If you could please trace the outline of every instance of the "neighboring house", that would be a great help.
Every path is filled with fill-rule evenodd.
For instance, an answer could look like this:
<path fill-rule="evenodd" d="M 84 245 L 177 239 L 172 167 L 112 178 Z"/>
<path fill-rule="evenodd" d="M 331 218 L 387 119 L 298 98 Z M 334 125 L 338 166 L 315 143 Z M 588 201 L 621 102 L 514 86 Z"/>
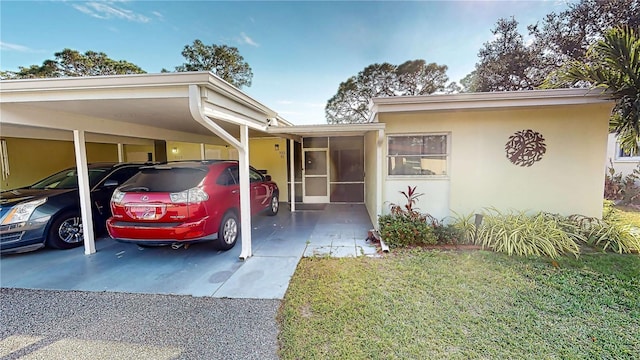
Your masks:
<path fill-rule="evenodd" d="M 640 164 L 640 148 L 634 157 L 623 151 L 620 147 L 615 134 L 609 134 L 608 139 L 606 170 L 608 175 L 609 168 L 613 167 L 616 174 L 621 173 L 625 176 L 631 174 Z"/>
<path fill-rule="evenodd" d="M 403 203 L 400 192 L 413 185 L 423 195 L 416 206 L 440 219 L 457 214 L 466 215 L 491 207 L 505 211 L 510 209 L 601 216 L 608 120 L 613 103 L 597 94 L 583 89 L 572 89 L 380 98 L 373 99 L 371 123 L 335 125 L 294 125 L 279 117 L 277 113 L 210 73 L 198 72 L 61 79 L 3 81 L 0 88 L 1 136 L 6 140 L 10 173 L 3 184 L 23 185 L 10 179 L 16 175 L 22 182 L 33 181 L 44 175 L 41 168 L 82 165 L 84 161 L 145 159 L 238 158 L 241 164 L 266 170 L 281 187 L 281 201 L 289 201 L 293 210 L 297 203 L 359 203 L 365 205 L 374 224 L 378 215 L 388 212 L 390 203 Z M 242 217 L 243 246 L 241 258 L 251 256 L 250 216 Z M 41 150 L 35 151 L 34 139 L 41 139 Z"/>

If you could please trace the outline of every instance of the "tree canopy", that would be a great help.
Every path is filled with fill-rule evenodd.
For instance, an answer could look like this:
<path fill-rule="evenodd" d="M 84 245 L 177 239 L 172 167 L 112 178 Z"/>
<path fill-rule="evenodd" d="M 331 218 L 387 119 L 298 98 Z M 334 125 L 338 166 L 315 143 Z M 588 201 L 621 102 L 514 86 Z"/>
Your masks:
<path fill-rule="evenodd" d="M 546 87 L 557 87 L 566 83 L 573 85 L 577 83 L 586 83 L 593 87 L 605 89 L 615 102 L 610 122 L 610 130 L 618 135 L 622 149 L 636 155 L 640 141 L 640 39 L 637 29 L 626 26 L 608 30 L 604 35 L 603 39 L 591 46 L 585 55 L 585 61 L 572 60 L 550 76 L 545 84 Z"/>
<path fill-rule="evenodd" d="M 88 51 L 83 54 L 76 50 L 66 48 L 54 54 L 55 58 L 51 59 L 45 60 L 42 65 L 32 65 L 28 67 L 19 67 L 19 71 L 15 72 L 7 71 L 1 72 L 0 77 L 4 79 L 43 78 L 62 77 L 74 77 L 85 76 L 108 75 L 135 74 L 146 73 L 143 69 L 132 63 L 122 60 L 114 60 L 110 58 L 103 52 Z"/>
<path fill-rule="evenodd" d="M 329 99 L 325 108 L 325 114 L 328 123 L 365 123 L 369 121 L 369 103 L 373 97 L 384 97 L 406 95 L 423 95 L 454 88 L 451 84 L 445 88 L 448 78 L 446 74 L 447 66 L 434 63 L 427 63 L 424 59 L 409 60 L 397 66 L 389 63 L 373 64 L 366 67 L 356 75 L 349 78 L 339 85 L 337 93 Z"/>
<path fill-rule="evenodd" d="M 522 90 L 536 88 L 545 78 L 537 73 L 536 68 L 540 60 L 532 50 L 526 46 L 523 36 L 517 30 L 518 23 L 514 18 L 508 19 L 501 18 L 497 22 L 496 27 L 490 31 L 494 36 L 494 40 L 485 43 L 478 55 L 481 59 L 476 65 L 475 71 L 462 81 L 468 91 L 476 92 Z"/>
<path fill-rule="evenodd" d="M 636 28 L 640 25 L 640 0 L 581 0 L 580 2 L 568 4 L 568 9 L 558 13 L 554 12 L 547 14 L 541 22 L 528 26 L 529 37 L 528 41 L 518 32 L 516 20 L 499 19 L 492 33 L 497 37 L 492 41 L 486 42 L 478 54 L 479 60 L 473 72 L 468 75 L 461 82 L 466 92 L 483 91 L 524 90 L 539 87 L 548 75 L 570 61 L 585 61 L 588 47 L 603 38 L 605 32 L 613 27 L 627 25 Z M 569 83 L 561 86 L 568 87 Z"/>
<path fill-rule="evenodd" d="M 205 45 L 201 40 L 197 39 L 190 45 L 186 45 L 181 53 L 187 62 L 174 68 L 177 72 L 194 71 L 211 71 L 224 80 L 239 88 L 251 86 L 253 74 L 251 68 L 241 55 L 236 47 L 232 47 L 225 45 L 215 45 L 217 44 Z"/>

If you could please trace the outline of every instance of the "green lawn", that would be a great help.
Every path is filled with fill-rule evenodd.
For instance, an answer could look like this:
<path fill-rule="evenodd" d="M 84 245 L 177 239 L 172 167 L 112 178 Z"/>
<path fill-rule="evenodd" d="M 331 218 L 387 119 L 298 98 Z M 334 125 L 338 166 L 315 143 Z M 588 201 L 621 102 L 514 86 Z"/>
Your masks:
<path fill-rule="evenodd" d="M 555 358 L 579 359 L 590 358 L 637 358 L 640 353 L 640 259 L 639 255 L 586 254 L 577 259 L 563 258 L 554 262 L 547 259 L 510 257 L 502 254 L 482 251 L 466 252 L 445 252 L 414 250 L 395 252 L 382 258 L 302 258 L 279 312 L 280 332 L 280 356 L 284 359 L 410 359 L 528 358 L 532 359 Z"/>
<path fill-rule="evenodd" d="M 614 207 L 619 211 L 617 214 L 621 222 L 624 223 L 631 224 L 635 226 L 640 228 L 640 210 L 631 207 L 619 206 Z"/>

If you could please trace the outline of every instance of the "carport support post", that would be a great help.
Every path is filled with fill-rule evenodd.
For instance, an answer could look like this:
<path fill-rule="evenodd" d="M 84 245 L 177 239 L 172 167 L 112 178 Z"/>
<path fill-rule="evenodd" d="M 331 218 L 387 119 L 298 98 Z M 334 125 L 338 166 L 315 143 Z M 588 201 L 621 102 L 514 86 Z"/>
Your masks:
<path fill-rule="evenodd" d="M 290 210 L 291 212 L 295 212 L 295 169 L 294 158 L 295 150 L 295 142 L 293 139 L 289 139 L 289 147 L 290 169 L 290 197 L 291 201 Z"/>
<path fill-rule="evenodd" d="M 73 130 L 74 139 L 74 143 L 76 159 L 76 165 L 77 169 L 82 223 L 84 240 L 85 254 L 89 255 L 96 252 L 93 226 L 92 219 L 90 193 L 87 162 L 85 138 L 85 133 L 81 130 Z"/>
<path fill-rule="evenodd" d="M 120 163 L 124 162 L 124 146 L 122 143 L 118 143 L 117 145 L 118 155 L 118 162 Z"/>
<path fill-rule="evenodd" d="M 206 148 L 204 143 L 201 143 L 200 146 L 200 152 L 201 160 L 206 160 Z"/>
<path fill-rule="evenodd" d="M 240 141 L 242 146 L 237 149 L 239 157 L 240 197 L 240 212 L 241 234 L 241 244 L 242 246 L 240 258 L 245 259 L 249 258 L 252 254 L 251 245 L 251 212 L 249 170 L 249 157 L 248 126 L 244 125 L 240 125 Z"/>

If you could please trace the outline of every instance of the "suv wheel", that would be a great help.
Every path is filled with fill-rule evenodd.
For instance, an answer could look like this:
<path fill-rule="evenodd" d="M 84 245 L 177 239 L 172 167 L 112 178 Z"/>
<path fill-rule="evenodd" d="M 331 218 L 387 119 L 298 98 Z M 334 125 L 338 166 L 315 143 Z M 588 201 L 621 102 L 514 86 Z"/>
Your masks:
<path fill-rule="evenodd" d="M 227 212 L 224 216 L 220 224 L 218 231 L 218 238 L 215 242 L 215 247 L 221 250 L 227 250 L 233 248 L 238 238 L 240 230 L 239 223 L 236 215 L 232 212 Z"/>

